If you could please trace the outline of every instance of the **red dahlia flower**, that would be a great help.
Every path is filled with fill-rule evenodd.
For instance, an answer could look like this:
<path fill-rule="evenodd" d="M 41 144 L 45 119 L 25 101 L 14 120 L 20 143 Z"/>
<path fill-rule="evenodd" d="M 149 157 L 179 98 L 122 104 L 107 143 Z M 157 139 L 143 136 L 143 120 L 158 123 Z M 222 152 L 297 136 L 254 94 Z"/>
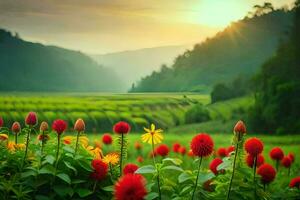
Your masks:
<path fill-rule="evenodd" d="M 74 130 L 75 130 L 79 132 L 81 132 L 85 130 L 85 121 L 84 123 L 83 119 L 79 119 L 81 118 L 77 119 L 76 123 L 75 121 Z"/>
<path fill-rule="evenodd" d="M 19 122 L 14 122 L 11 128 L 12 132 L 16 134 L 20 132 L 21 128 L 21 126 Z"/>
<path fill-rule="evenodd" d="M 290 157 L 289 156 L 285 156 L 281 161 L 281 164 L 286 168 L 290 168 L 290 167 L 292 163 L 292 161 Z"/>
<path fill-rule="evenodd" d="M 142 176 L 138 174 L 127 174 L 120 178 L 119 178 L 118 182 L 115 184 L 114 189 L 114 196 L 116 200 L 143 200 L 145 197 L 147 193 L 146 186 L 145 188 L 146 182 L 146 181 L 143 176 Z"/>
<path fill-rule="evenodd" d="M 217 153 L 216 151 L 217 156 L 222 157 L 226 157 L 228 154 L 227 150 L 225 149 L 227 148 L 220 147 L 217 151 Z"/>
<path fill-rule="evenodd" d="M 270 151 L 270 155 L 271 159 L 275 160 L 279 161 L 277 160 L 282 160 L 284 156 L 284 154 L 281 148 L 277 147 L 275 147 Z"/>
<path fill-rule="evenodd" d="M 134 147 L 137 151 L 138 150 L 142 149 L 142 144 L 138 142 L 135 142 Z"/>
<path fill-rule="evenodd" d="M 103 134 L 102 139 L 102 141 L 103 143 L 108 145 L 112 144 L 112 142 L 113 140 L 111 135 L 107 133 L 105 134 Z"/>
<path fill-rule="evenodd" d="M 212 139 L 208 134 L 204 133 L 200 133 L 193 138 L 191 142 L 191 148 L 193 152 L 193 154 L 200 157 L 204 157 L 208 156 L 213 152 L 214 144 L 214 143 Z"/>
<path fill-rule="evenodd" d="M 173 152 L 178 153 L 179 152 L 179 148 L 182 146 L 178 143 L 174 143 L 172 147 L 173 151 Z"/>
<path fill-rule="evenodd" d="M 292 188 L 296 187 L 296 188 L 300 189 L 300 176 L 293 178 L 290 182 L 289 187 Z"/>
<path fill-rule="evenodd" d="M 233 146 L 229 146 L 227 149 L 227 152 L 228 156 L 231 152 L 235 151 L 235 147 Z"/>
<path fill-rule="evenodd" d="M 263 145 L 262 141 L 257 138 L 254 137 L 252 138 L 247 139 L 244 145 L 245 151 L 246 149 L 246 152 L 254 157 L 261 153 L 263 150 Z"/>
<path fill-rule="evenodd" d="M 66 129 L 67 128 L 67 124 L 64 120 L 58 119 L 54 121 L 52 125 L 52 129 L 59 135 L 63 133 Z"/>
<path fill-rule="evenodd" d="M 186 148 L 183 146 L 182 145 L 179 149 L 179 153 L 182 155 L 185 155 L 186 153 Z"/>
<path fill-rule="evenodd" d="M 288 156 L 288 158 L 289 156 L 292 162 L 292 164 L 295 160 L 295 156 L 294 153 L 289 153 Z"/>
<path fill-rule="evenodd" d="M 106 177 L 108 170 L 106 169 L 108 169 L 107 167 L 104 171 L 102 170 L 96 170 L 90 174 L 90 178 L 96 181 L 100 181 L 104 179 Z"/>
<path fill-rule="evenodd" d="M 94 170 L 99 171 L 107 171 L 108 167 L 107 164 L 100 159 L 95 159 L 93 160 L 92 160 L 91 164 Z"/>
<path fill-rule="evenodd" d="M 37 116 L 35 112 L 29 112 L 26 117 L 25 120 L 25 124 L 31 126 L 35 126 L 38 122 Z"/>
<path fill-rule="evenodd" d="M 3 126 L 4 122 L 2 117 L 0 117 L 0 128 Z"/>
<path fill-rule="evenodd" d="M 258 174 L 262 177 L 261 178 L 262 183 L 267 184 L 271 182 L 275 179 L 276 173 L 275 169 L 270 165 L 268 164 L 263 164 L 258 168 L 257 173 Z"/>
<path fill-rule="evenodd" d="M 115 133 L 122 134 L 127 134 L 130 130 L 131 128 L 129 124 L 125 122 L 121 121 L 119 122 L 118 123 L 114 125 L 113 129 Z"/>
<path fill-rule="evenodd" d="M 242 122 L 241 120 L 237 122 L 234 128 L 234 133 L 240 133 L 245 134 L 246 132 L 246 127 L 243 121 Z"/>
<path fill-rule="evenodd" d="M 138 156 L 137 158 L 137 162 L 142 163 L 144 160 L 142 156 Z"/>
<path fill-rule="evenodd" d="M 215 175 L 219 173 L 218 172 L 217 167 L 223 162 L 222 159 L 218 158 L 216 158 L 212 160 L 209 166 L 210 169 Z"/>
<path fill-rule="evenodd" d="M 188 152 L 188 156 L 190 157 L 194 157 L 193 151 L 190 149 Z"/>
<path fill-rule="evenodd" d="M 251 155 L 249 153 L 246 157 L 246 163 L 249 167 L 253 168 L 254 162 L 254 158 L 256 158 Z M 264 162 L 264 156 L 260 154 L 257 156 L 256 167 L 260 167 Z"/>
<path fill-rule="evenodd" d="M 155 152 L 159 155 L 163 157 L 167 156 L 169 153 L 169 147 L 167 145 L 163 144 L 162 144 L 157 147 Z"/>
<path fill-rule="evenodd" d="M 137 169 L 140 168 L 135 164 L 129 163 L 125 165 L 123 169 L 123 173 L 124 175 L 129 174 L 134 174 Z"/>

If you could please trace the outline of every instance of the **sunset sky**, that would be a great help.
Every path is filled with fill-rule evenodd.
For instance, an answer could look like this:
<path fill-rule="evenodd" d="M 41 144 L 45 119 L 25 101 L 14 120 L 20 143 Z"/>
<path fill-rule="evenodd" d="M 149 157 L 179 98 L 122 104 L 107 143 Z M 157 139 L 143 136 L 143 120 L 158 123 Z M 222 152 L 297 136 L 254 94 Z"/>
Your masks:
<path fill-rule="evenodd" d="M 231 22 L 242 18 L 250 11 L 255 4 L 263 4 L 264 0 L 153 0 L 80 0 L 0 0 L 0 28 L 5 28 L 11 31 L 20 33 L 21 37 L 27 40 L 50 44 L 94 54 L 98 54 L 151 47 L 171 45 L 184 45 L 197 43 L 221 30 Z M 268 0 L 276 7 L 280 7 L 284 5 L 291 6 L 294 0 Z"/>

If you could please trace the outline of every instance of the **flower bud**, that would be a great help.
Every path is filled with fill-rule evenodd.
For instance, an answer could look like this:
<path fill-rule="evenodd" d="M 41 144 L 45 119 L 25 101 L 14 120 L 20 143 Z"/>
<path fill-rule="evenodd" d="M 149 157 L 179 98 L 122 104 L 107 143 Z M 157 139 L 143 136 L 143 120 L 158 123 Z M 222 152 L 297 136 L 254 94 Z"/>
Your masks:
<path fill-rule="evenodd" d="M 12 132 L 16 134 L 20 132 L 21 128 L 20 123 L 18 122 L 14 122 L 11 128 Z"/>
<path fill-rule="evenodd" d="M 77 119 L 76 123 L 75 121 L 74 130 L 75 130 L 79 132 L 81 132 L 85 130 L 85 124 L 83 120 L 84 119 L 78 118 L 80 119 Z"/>
<path fill-rule="evenodd" d="M 35 112 L 29 112 L 25 119 L 25 124 L 31 126 L 35 126 L 38 122 L 37 116 Z"/>
<path fill-rule="evenodd" d="M 241 120 L 237 122 L 234 128 L 234 132 L 236 133 L 240 133 L 245 134 L 246 132 L 246 127 L 243 121 L 241 121 Z"/>
<path fill-rule="evenodd" d="M 47 122 L 43 121 L 40 126 L 40 131 L 43 131 L 41 132 L 46 131 L 47 131 L 49 127 Z"/>

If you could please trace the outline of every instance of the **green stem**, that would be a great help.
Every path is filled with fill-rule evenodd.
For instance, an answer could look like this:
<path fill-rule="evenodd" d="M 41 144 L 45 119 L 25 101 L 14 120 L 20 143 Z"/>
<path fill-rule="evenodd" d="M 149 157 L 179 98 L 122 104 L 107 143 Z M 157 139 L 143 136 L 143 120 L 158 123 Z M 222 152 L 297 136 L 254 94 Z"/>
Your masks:
<path fill-rule="evenodd" d="M 154 167 L 156 168 L 157 174 L 157 183 L 159 196 L 159 200 L 161 200 L 161 195 L 160 182 L 159 171 L 156 166 L 155 154 L 154 147 L 154 140 L 152 135 L 152 155 Z"/>
<path fill-rule="evenodd" d="M 239 146 L 239 140 L 238 140 L 236 145 L 235 152 L 234 160 L 233 165 L 233 170 L 229 185 L 228 191 L 227 194 L 227 200 L 229 200 L 231 188 L 232 186 L 232 182 L 234 177 L 236 162 L 238 152 Z"/>
<path fill-rule="evenodd" d="M 74 157 L 75 157 L 78 149 L 78 145 L 79 141 L 80 131 L 78 131 L 77 134 L 76 143 Z"/>
<path fill-rule="evenodd" d="M 254 191 L 254 199 L 256 199 L 256 170 L 257 160 L 257 156 L 255 156 L 254 160 L 253 173 L 253 177 Z"/>
<path fill-rule="evenodd" d="M 44 141 L 45 135 L 43 130 L 42 132 L 42 139 L 41 152 L 41 158 L 43 155 L 44 144 L 45 142 Z"/>
<path fill-rule="evenodd" d="M 26 138 L 27 136 L 26 141 L 26 147 L 23 160 L 22 167 L 20 168 L 23 168 L 25 163 L 25 161 L 27 157 L 29 142 L 29 140 L 31 131 L 31 127 L 29 127 L 29 130 L 27 132 Z"/>
<path fill-rule="evenodd" d="M 60 148 L 60 135 L 59 133 L 57 138 L 58 140 L 57 147 L 56 156 L 55 171 L 55 175 L 58 167 L 58 161 L 60 160 L 58 160 Z"/>
<path fill-rule="evenodd" d="M 279 160 L 276 160 L 276 170 L 278 174 L 279 168 Z"/>
<path fill-rule="evenodd" d="M 289 167 L 288 170 L 288 176 L 290 176 L 290 171 L 291 167 Z"/>
<path fill-rule="evenodd" d="M 266 184 L 264 182 L 263 187 L 265 193 L 266 190 Z"/>
<path fill-rule="evenodd" d="M 124 140 L 123 142 L 124 138 L 124 134 L 122 132 L 121 137 L 121 142 L 120 157 L 120 176 L 122 176 L 122 166 L 123 162 L 122 164 L 123 160 L 123 152 Z"/>
<path fill-rule="evenodd" d="M 17 137 L 18 137 L 18 133 L 15 133 L 15 144 L 19 143 L 18 142 Z"/>
<path fill-rule="evenodd" d="M 96 180 L 93 187 L 93 194 L 95 192 L 97 185 L 98 181 Z"/>
<path fill-rule="evenodd" d="M 201 164 L 202 162 L 202 157 L 203 159 L 202 155 L 200 158 L 197 174 L 196 181 L 193 192 L 192 196 L 192 200 L 194 199 L 194 197 L 198 183 L 199 176 Z"/>

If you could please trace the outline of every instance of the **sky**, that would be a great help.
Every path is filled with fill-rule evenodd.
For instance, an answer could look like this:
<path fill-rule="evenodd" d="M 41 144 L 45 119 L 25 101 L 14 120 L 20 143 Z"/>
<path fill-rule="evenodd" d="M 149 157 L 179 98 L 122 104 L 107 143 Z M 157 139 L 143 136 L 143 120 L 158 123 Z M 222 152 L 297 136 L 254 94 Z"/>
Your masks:
<path fill-rule="evenodd" d="M 18 32 L 23 39 L 50 45 L 55 45 L 70 49 L 78 50 L 90 54 L 99 54 L 144 48 L 174 45 L 188 45 L 198 43 L 206 38 L 214 35 L 232 22 L 243 18 L 252 8 L 256 4 L 263 4 L 264 0 L 22 0 L 21 0 L 0 0 L 0 28 L 4 28 L 14 32 Z M 274 7 L 291 6 L 294 0 L 269 0 L 267 1 L 273 3 Z"/>

